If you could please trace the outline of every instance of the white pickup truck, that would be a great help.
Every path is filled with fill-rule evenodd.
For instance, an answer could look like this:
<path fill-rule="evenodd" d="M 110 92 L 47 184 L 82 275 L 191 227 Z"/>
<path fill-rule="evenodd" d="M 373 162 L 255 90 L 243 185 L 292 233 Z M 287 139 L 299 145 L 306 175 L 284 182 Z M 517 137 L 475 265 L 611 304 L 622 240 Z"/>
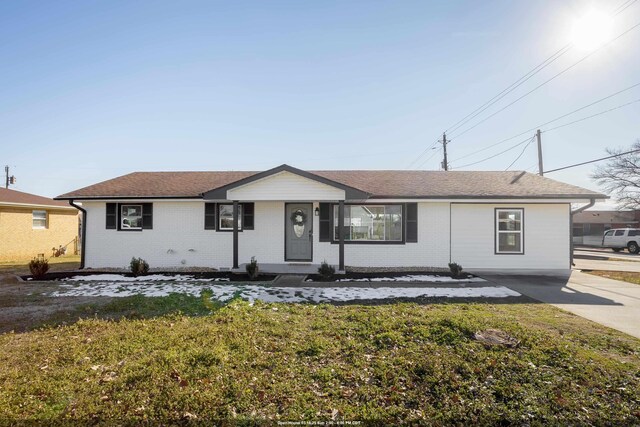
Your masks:
<path fill-rule="evenodd" d="M 619 252 L 625 248 L 627 248 L 628 252 L 634 254 L 638 254 L 640 251 L 640 229 L 628 228 L 622 229 L 611 229 L 605 232 L 603 236 L 602 245 L 605 248 L 611 248 L 614 252 Z"/>

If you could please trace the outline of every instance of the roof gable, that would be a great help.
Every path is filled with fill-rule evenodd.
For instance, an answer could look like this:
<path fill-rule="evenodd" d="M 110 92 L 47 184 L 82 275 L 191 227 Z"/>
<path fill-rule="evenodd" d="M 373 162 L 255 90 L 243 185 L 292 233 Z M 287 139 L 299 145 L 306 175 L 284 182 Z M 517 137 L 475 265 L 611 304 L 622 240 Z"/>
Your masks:
<path fill-rule="evenodd" d="M 237 190 L 260 182 L 264 182 L 264 180 L 284 174 L 291 174 L 322 185 L 328 187 L 339 190 L 343 192 L 339 197 L 329 197 L 330 200 L 341 199 L 364 199 L 369 198 L 370 194 L 339 182 L 310 172 L 304 171 L 284 164 L 275 168 L 259 173 L 247 177 L 204 193 L 202 197 L 206 200 L 230 200 L 229 193 Z M 316 187 L 317 192 L 328 194 L 332 192 L 325 190 L 323 191 Z M 333 196 L 338 196 L 338 192 L 333 192 Z M 309 194 L 309 198 L 313 199 L 313 194 Z"/>

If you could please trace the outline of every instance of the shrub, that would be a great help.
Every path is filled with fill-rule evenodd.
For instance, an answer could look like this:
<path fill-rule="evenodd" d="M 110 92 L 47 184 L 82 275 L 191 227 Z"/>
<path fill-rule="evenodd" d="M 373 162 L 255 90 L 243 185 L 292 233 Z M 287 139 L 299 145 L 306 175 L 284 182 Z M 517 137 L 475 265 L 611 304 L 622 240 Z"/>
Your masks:
<path fill-rule="evenodd" d="M 327 263 L 326 261 L 327 260 L 323 261 L 318 269 L 318 274 L 319 274 L 322 281 L 332 281 L 334 277 L 335 273 L 335 268 Z"/>
<path fill-rule="evenodd" d="M 29 263 L 29 268 L 33 278 L 38 279 L 42 279 L 45 275 L 49 269 L 49 265 L 47 260 L 43 257 L 34 257 Z"/>
<path fill-rule="evenodd" d="M 258 277 L 259 273 L 259 269 L 257 261 L 254 256 L 253 258 L 252 256 L 250 263 L 247 264 L 245 268 L 249 276 L 250 281 L 251 280 L 256 280 Z"/>
<path fill-rule="evenodd" d="M 452 278 L 462 278 L 462 272 L 463 268 L 460 264 L 453 262 L 454 263 L 449 263 L 448 266 L 449 266 Z"/>
<path fill-rule="evenodd" d="M 149 265 L 144 259 L 132 257 L 130 264 L 130 269 L 134 277 L 142 275 L 146 275 L 149 271 Z"/>

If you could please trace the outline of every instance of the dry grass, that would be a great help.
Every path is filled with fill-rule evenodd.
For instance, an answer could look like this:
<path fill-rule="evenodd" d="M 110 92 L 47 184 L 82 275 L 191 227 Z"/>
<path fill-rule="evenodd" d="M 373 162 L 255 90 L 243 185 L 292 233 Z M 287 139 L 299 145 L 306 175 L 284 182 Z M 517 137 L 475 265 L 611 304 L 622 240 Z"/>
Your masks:
<path fill-rule="evenodd" d="M 615 280 L 618 280 L 640 285 L 640 272 L 627 272 L 621 271 L 599 270 L 591 270 L 589 271 L 583 270 L 583 272 L 594 275 Z"/>
<path fill-rule="evenodd" d="M 75 270 L 80 268 L 80 255 L 64 255 L 66 256 L 48 258 L 50 272 Z M 10 273 L 20 275 L 25 275 L 30 274 L 29 267 L 30 258 L 24 260 L 20 260 L 5 262 L 0 262 L 0 274 L 5 273 Z"/>
<path fill-rule="evenodd" d="M 43 329 L 27 333 L 0 335 L 0 419 L 7 421 L 67 422 L 82 421 L 98 424 L 181 423 L 195 420 L 204 423 L 220 420 L 249 423 L 264 420 L 373 420 L 390 425 L 405 422 L 466 425 L 632 425 L 640 423 L 640 341 L 544 304 L 442 304 L 422 305 L 401 303 L 372 306 L 343 306 L 296 304 L 248 304 L 239 300 L 223 308 L 195 309 L 199 301 L 166 297 L 134 302 L 139 311 L 137 320 L 83 320 L 68 326 Z M 474 332 L 488 328 L 501 329 L 521 342 L 516 348 L 486 347 L 473 339 Z M 156 313 L 170 312 L 188 303 L 196 317 L 174 314 L 152 316 Z M 130 304 L 124 300 L 112 309 L 120 312 Z"/>

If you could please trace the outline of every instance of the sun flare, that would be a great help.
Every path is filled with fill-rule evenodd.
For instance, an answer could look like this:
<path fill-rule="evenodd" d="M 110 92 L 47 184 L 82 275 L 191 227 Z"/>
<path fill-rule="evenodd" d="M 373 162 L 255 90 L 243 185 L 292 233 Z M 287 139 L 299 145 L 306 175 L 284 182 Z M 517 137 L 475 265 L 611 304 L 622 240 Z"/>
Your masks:
<path fill-rule="evenodd" d="M 610 39 L 613 31 L 613 20 L 610 15 L 596 9 L 592 9 L 575 20 L 572 28 L 571 37 L 571 42 L 578 48 L 586 50 L 591 50 L 598 47 Z"/>

